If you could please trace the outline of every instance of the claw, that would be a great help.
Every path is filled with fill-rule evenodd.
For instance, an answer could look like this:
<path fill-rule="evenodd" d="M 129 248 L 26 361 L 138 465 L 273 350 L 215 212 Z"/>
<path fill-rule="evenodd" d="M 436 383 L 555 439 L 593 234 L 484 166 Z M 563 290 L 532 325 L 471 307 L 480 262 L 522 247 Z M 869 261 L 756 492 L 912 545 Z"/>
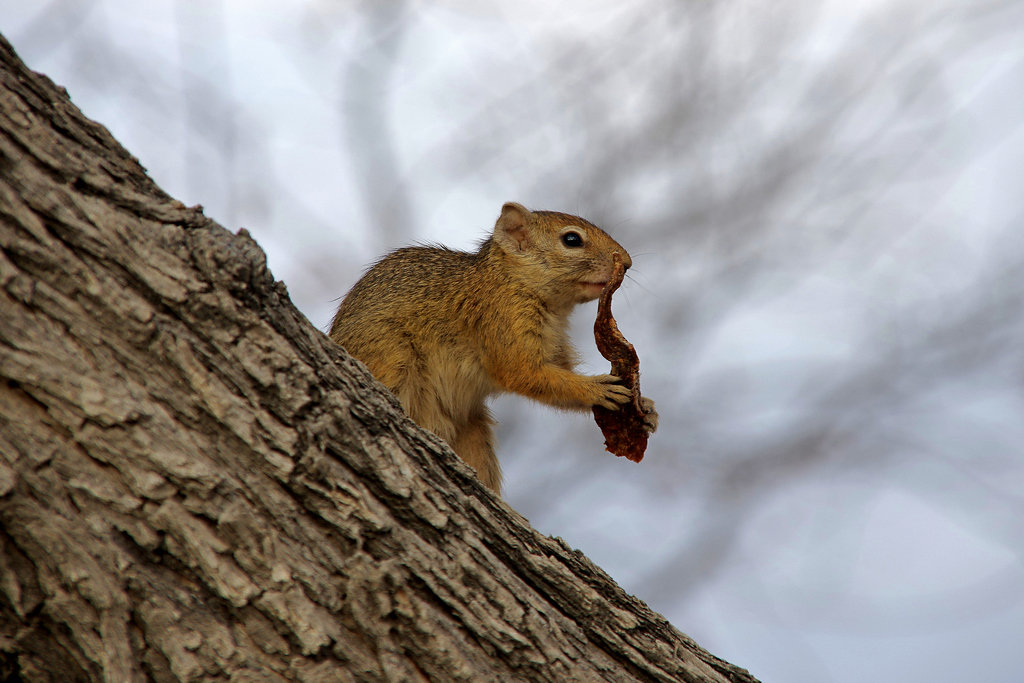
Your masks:
<path fill-rule="evenodd" d="M 648 433 L 653 433 L 657 430 L 659 417 L 653 400 L 646 397 L 641 397 L 640 401 L 642 409 L 644 413 L 643 421 L 644 427 Z"/>

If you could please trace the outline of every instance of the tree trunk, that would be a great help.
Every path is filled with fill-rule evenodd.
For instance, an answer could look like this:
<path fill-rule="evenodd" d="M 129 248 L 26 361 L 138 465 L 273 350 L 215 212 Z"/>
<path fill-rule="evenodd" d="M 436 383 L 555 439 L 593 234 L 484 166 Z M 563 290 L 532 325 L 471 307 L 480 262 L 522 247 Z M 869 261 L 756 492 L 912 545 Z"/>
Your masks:
<path fill-rule="evenodd" d="M 0 679 L 36 681 L 235 680 L 430 681 L 754 681 L 749 674 L 714 657 L 618 586 L 578 551 L 534 531 L 523 518 L 489 493 L 443 443 L 405 418 L 395 400 L 358 364 L 303 318 L 267 269 L 264 254 L 246 232 L 232 233 L 162 192 L 105 129 L 85 118 L 48 79 L 28 71 L 0 37 L 0 613 Z"/>

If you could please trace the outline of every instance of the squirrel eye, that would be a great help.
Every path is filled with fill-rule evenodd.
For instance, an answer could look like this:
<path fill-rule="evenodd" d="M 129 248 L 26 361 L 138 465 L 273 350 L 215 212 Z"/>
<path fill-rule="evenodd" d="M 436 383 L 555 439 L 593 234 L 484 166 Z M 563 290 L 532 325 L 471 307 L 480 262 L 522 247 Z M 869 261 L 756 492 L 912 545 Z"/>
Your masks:
<path fill-rule="evenodd" d="M 570 231 L 563 234 L 561 237 L 562 242 L 566 247 L 575 248 L 583 246 L 583 239 L 578 232 Z"/>

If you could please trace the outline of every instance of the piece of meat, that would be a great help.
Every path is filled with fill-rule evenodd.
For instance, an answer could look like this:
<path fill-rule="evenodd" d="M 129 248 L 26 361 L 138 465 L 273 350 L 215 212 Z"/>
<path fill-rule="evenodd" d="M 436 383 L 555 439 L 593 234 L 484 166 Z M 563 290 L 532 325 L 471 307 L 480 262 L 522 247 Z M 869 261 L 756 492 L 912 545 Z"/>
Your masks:
<path fill-rule="evenodd" d="M 623 405 L 617 410 L 611 410 L 598 406 L 593 407 L 594 417 L 605 438 L 606 450 L 618 456 L 624 457 L 634 462 L 641 462 L 647 445 L 648 434 L 641 402 L 639 383 L 639 360 L 634 348 L 621 333 L 611 313 L 611 303 L 612 295 L 622 282 L 625 270 L 617 251 L 613 254 L 614 264 L 612 276 L 600 295 L 597 316 L 594 328 L 596 345 L 601 354 L 611 362 L 611 373 L 620 377 L 624 385 L 632 390 L 632 401 Z"/>

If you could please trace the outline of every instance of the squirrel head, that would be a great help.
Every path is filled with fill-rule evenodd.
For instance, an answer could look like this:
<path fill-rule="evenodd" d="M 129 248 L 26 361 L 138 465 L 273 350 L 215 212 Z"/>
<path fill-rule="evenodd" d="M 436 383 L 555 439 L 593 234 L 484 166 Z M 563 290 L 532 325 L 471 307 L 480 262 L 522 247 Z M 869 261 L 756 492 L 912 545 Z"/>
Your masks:
<path fill-rule="evenodd" d="M 494 229 L 492 243 L 500 249 L 513 267 L 513 274 L 532 287 L 549 304 L 571 306 L 598 298 L 611 276 L 613 268 L 613 253 L 618 252 L 626 269 L 631 266 L 631 258 L 624 248 L 602 230 L 585 219 L 570 214 L 548 211 L 531 211 L 516 202 L 504 203 Z"/>

